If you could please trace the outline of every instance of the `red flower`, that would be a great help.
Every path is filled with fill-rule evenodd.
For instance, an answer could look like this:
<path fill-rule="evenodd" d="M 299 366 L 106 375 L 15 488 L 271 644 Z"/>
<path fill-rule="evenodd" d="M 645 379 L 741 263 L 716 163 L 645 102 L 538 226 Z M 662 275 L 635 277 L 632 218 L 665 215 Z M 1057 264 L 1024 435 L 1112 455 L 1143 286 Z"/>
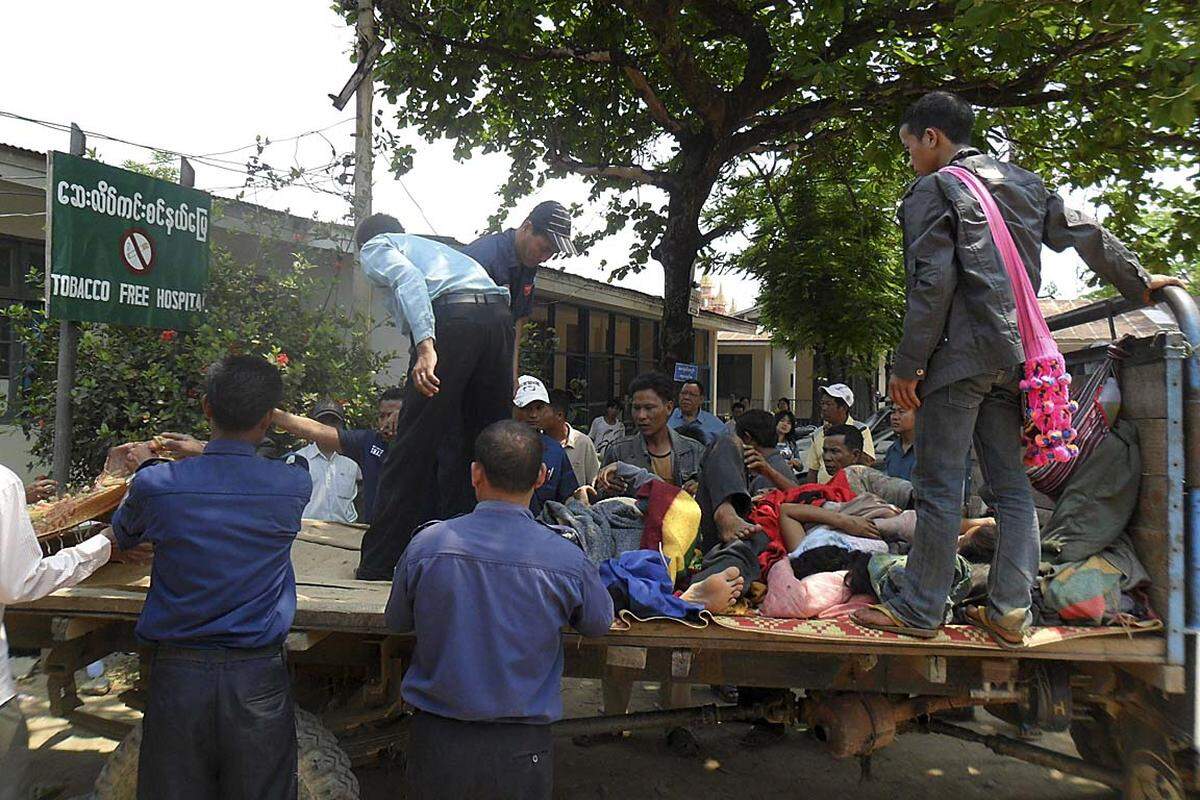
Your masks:
<path fill-rule="evenodd" d="M 286 353 L 279 353 L 276 357 L 276 363 L 280 366 L 288 366 L 290 359 Z"/>
<path fill-rule="evenodd" d="M 170 342 L 174 340 L 177 336 L 177 332 L 173 330 L 164 330 L 160 337 L 161 341 L 166 342 Z"/>

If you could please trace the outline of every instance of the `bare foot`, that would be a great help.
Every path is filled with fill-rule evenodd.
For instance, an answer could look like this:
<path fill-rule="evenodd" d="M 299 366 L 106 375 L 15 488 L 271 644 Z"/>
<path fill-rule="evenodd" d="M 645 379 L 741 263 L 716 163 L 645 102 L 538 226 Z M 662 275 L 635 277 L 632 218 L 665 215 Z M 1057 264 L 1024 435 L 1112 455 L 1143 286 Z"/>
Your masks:
<path fill-rule="evenodd" d="M 732 566 L 698 582 L 694 582 L 681 596 L 684 601 L 703 605 L 705 609 L 713 613 L 720 613 L 728 609 L 741 595 L 744 584 L 744 580 L 737 568 Z"/>
<path fill-rule="evenodd" d="M 761 531 L 761 527 L 738 516 L 731 503 L 725 502 L 715 509 L 713 516 L 720 540 L 726 543 L 732 542 L 738 539 L 746 539 Z"/>

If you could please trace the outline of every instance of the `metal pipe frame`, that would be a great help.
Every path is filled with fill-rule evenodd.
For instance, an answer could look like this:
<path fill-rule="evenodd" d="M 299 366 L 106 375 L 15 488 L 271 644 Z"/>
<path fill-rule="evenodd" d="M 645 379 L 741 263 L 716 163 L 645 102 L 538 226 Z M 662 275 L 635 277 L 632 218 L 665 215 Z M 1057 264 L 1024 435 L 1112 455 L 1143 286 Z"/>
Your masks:
<path fill-rule="evenodd" d="M 948 723 L 935 718 L 928 721 L 927 729 L 931 732 L 983 745 L 998 754 L 1016 758 L 1036 765 L 1054 769 L 1119 789 L 1123 786 L 1123 778 L 1120 772 L 1092 765 L 1080 759 L 1004 736 L 982 734 L 961 726 Z"/>

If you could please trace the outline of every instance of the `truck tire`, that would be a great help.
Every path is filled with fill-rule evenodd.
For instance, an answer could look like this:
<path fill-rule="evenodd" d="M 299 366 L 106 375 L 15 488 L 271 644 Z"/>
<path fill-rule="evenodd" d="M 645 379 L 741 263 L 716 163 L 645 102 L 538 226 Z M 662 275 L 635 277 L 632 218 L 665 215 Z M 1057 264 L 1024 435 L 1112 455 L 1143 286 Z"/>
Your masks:
<path fill-rule="evenodd" d="M 296 708 L 296 720 L 298 751 L 298 768 L 299 800 L 359 800 L 359 784 L 351 769 L 351 762 L 334 736 L 314 714 Z M 95 800 L 136 800 L 138 760 L 143 728 L 139 722 L 110 755 L 95 783 Z"/>
<path fill-rule="evenodd" d="M 1124 780 L 1122 796 L 1123 800 L 1185 800 L 1186 796 L 1167 737 L 1161 732 L 1134 715 L 1122 715 L 1119 726 L 1121 748 L 1123 756 Z"/>
<path fill-rule="evenodd" d="M 296 721 L 298 744 L 299 800 L 358 800 L 361 791 L 357 779 L 352 771 L 350 759 L 340 746 L 335 736 L 325 727 L 317 716 L 301 709 L 296 708 Z"/>
<path fill-rule="evenodd" d="M 1072 719 L 1069 731 L 1080 757 L 1091 765 L 1114 770 L 1121 770 L 1120 742 L 1116 732 L 1115 721 L 1108 715 L 1098 712 L 1096 716 Z"/>

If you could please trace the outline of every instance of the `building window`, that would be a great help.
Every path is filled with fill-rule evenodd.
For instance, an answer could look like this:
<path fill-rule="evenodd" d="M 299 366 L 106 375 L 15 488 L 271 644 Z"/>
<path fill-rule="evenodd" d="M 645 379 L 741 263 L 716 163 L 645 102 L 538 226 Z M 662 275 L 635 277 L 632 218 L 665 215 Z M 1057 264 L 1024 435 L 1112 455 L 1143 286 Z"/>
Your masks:
<path fill-rule="evenodd" d="M 27 279 L 31 268 L 43 269 L 45 264 L 45 243 L 41 241 L 4 236 L 0 236 L 0 309 L 18 303 L 24 303 L 40 310 L 43 306 L 40 287 L 29 283 Z M 22 368 L 22 351 L 18 336 L 11 323 L 6 317 L 0 317 L 0 419 L 11 419 L 18 410 L 18 393 Z"/>

